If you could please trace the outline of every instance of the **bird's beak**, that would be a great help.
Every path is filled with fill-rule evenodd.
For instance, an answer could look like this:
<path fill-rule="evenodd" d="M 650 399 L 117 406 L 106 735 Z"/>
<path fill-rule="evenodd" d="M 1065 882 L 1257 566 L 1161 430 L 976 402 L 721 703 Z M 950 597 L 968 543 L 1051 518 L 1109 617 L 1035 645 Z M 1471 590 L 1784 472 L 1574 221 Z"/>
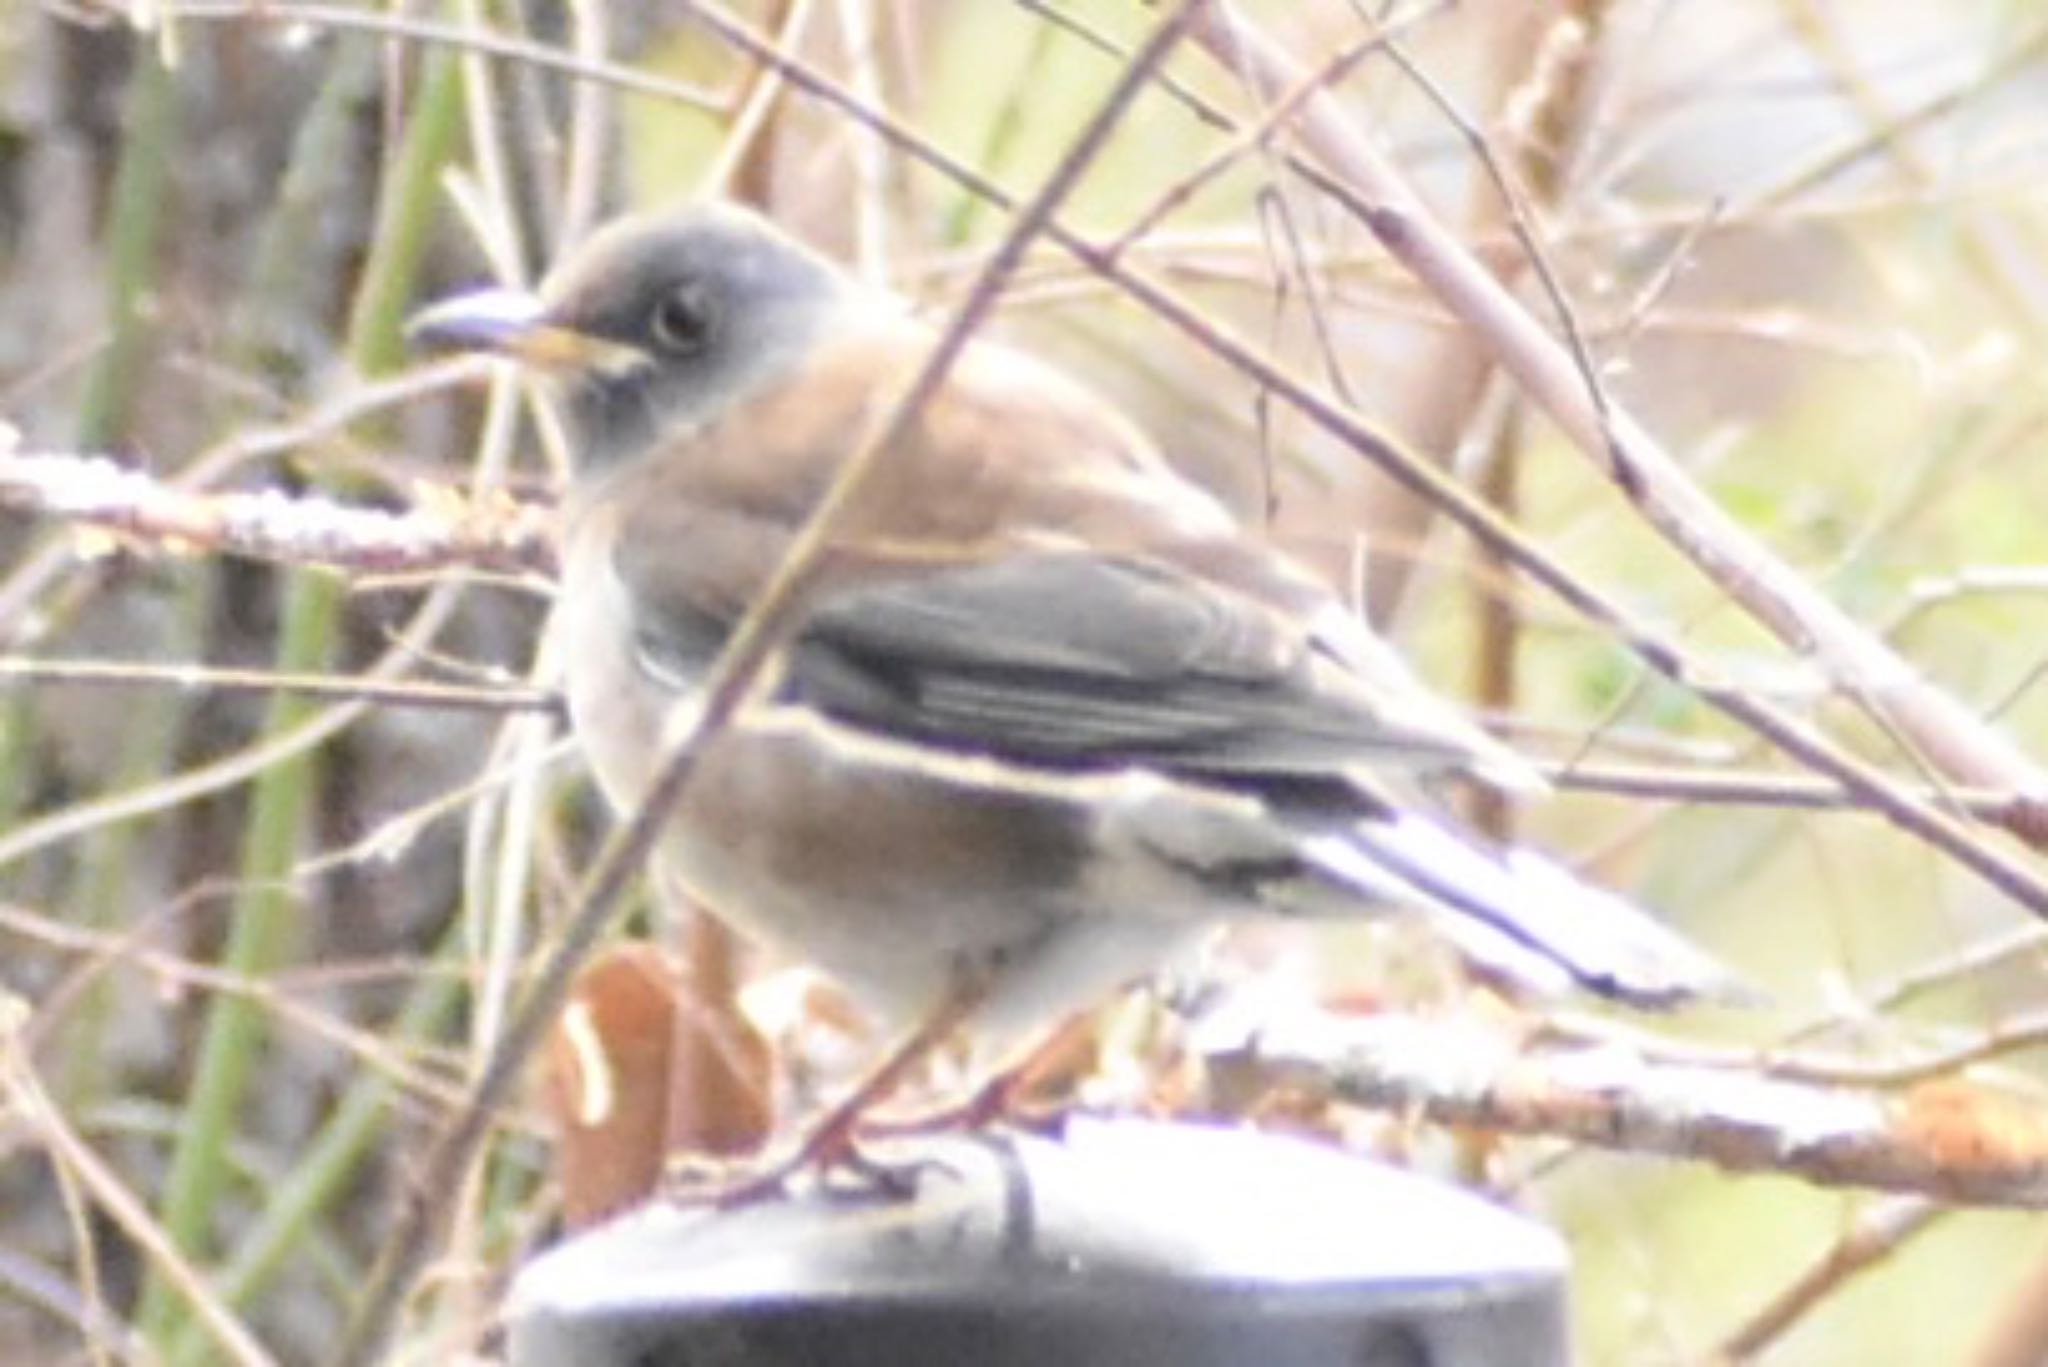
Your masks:
<path fill-rule="evenodd" d="M 480 351 L 506 356 L 539 369 L 558 372 L 613 372 L 637 367 L 647 359 L 635 347 L 609 339 L 595 336 L 552 322 L 541 298 L 529 292 L 510 288 L 487 288 L 452 297 L 416 313 L 406 324 L 407 339 L 415 345 L 460 351 Z"/>

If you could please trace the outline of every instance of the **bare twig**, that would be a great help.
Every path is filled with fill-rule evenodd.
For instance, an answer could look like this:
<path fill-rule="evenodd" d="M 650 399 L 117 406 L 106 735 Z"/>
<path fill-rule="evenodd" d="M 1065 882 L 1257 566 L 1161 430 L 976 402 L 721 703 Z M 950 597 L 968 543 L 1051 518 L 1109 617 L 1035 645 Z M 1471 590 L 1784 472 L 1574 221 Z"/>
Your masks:
<path fill-rule="evenodd" d="M 289 496 L 277 491 L 216 493 L 191 492 L 101 457 L 0 451 L 0 507 L 66 518 L 170 547 L 301 564 L 390 573 L 462 566 L 515 571 L 544 569 L 553 562 L 545 510 L 504 499 L 477 507 L 451 490 L 406 513 L 392 513 L 343 505 L 319 496 Z"/>
<path fill-rule="evenodd" d="M 29 1060 L 19 1046 L 21 1021 L 12 999 L 0 996 L 0 1095 L 36 1136 L 54 1163 L 63 1167 L 114 1225 L 149 1254 L 175 1284 L 227 1360 L 249 1367 L 273 1361 L 183 1255 L 167 1241 L 160 1226 L 104 1159 L 68 1125 L 60 1108 L 49 1098 Z"/>
<path fill-rule="evenodd" d="M 449 1086 L 443 1077 L 395 1055 L 378 1032 L 343 1021 L 309 1000 L 310 988 L 344 982 L 420 976 L 420 965 L 330 966 L 265 980 L 193 962 L 150 946 L 143 935 L 131 930 L 118 935 L 72 926 L 52 917 L 0 901 L 0 925 L 10 936 L 90 959 L 83 971 L 96 974 L 118 963 L 152 977 L 160 987 L 238 997 L 259 1004 L 274 1017 L 311 1039 L 346 1052 L 360 1067 L 377 1070 L 405 1092 L 446 1102 Z M 51 1036 L 49 1018 L 61 1009 L 65 998 L 74 994 L 59 989 L 37 1002 L 35 1014 L 22 1029 L 21 1042 L 36 1050 Z"/>
<path fill-rule="evenodd" d="M 396 679 L 366 679 L 350 675 L 304 675 L 257 669 L 242 670 L 137 661 L 30 659 L 0 656 L 0 682 L 19 681 L 36 683 L 265 693 L 280 692 L 425 709 L 495 712 L 536 711 L 559 712 L 562 700 L 555 691 L 513 684 L 485 687 Z"/>
<path fill-rule="evenodd" d="M 1601 462 L 1651 525 L 1789 647 L 1815 659 L 1838 689 L 1890 724 L 1943 774 L 1967 784 L 2048 793 L 2048 779 L 2010 740 L 1932 684 L 1771 552 L 1708 497 L 1635 419 L 1588 383 L 1587 363 L 1546 331 L 1440 221 L 1337 102 L 1323 92 L 1305 103 L 1298 123 L 1307 146 L 1344 177 L 1342 197 L 1388 250 L 1489 345 L 1498 361 L 1584 452 Z M 1226 69 L 1253 74 L 1268 99 L 1282 98 L 1301 84 L 1301 68 L 1274 43 L 1219 0 L 1211 0 L 1199 10 L 1196 38 Z"/>
<path fill-rule="evenodd" d="M 1262 1025 L 1248 1043 L 1218 1055 L 1224 1065 L 1249 1068 L 1259 1080 L 1320 1087 L 1340 1102 L 1411 1114 L 1437 1123 L 1559 1139 L 1602 1148 L 1704 1161 L 1729 1171 L 1790 1174 L 1821 1185 L 1866 1187 L 1990 1205 L 2048 1209 L 2048 1111 L 2001 1093 L 1960 1083 L 1934 1084 L 1899 1094 L 1799 1083 L 1746 1071 L 1658 1060 L 1614 1040 L 1579 1050 L 1532 1052 L 1521 1038 L 1491 1025 L 1386 1016 L 1348 1020 L 1306 1015 Z"/>
<path fill-rule="evenodd" d="M 605 85 L 624 93 L 648 95 L 712 114 L 723 114 L 729 105 L 725 97 L 679 80 L 656 76 L 620 65 L 565 52 L 555 46 L 518 39 L 488 28 L 443 23 L 343 4 L 303 3 L 298 0 L 161 0 L 158 7 L 167 18 L 308 25 L 322 30 L 362 33 L 424 45 L 446 47 Z"/>
<path fill-rule="evenodd" d="M 1688 766 L 1621 765 L 1580 761 L 1539 763 L 1535 765 L 1551 783 L 1562 789 L 1651 799 L 1660 802 L 1817 810 L 1865 810 L 1869 807 L 1834 782 L 1798 774 Z M 2003 825 L 2048 825 L 2048 807 L 2034 797 L 1988 789 L 1923 788 L 1913 791 L 1921 801 L 1948 806 Z"/>
<path fill-rule="evenodd" d="M 1711 1361 L 1718 1364 L 1737 1363 L 1753 1357 L 1781 1338 L 1813 1309 L 1853 1278 L 1882 1264 L 1914 1238 L 1953 1210 L 1920 1197 L 1901 1197 L 1880 1203 L 1865 1213 L 1824 1254 L 1724 1339 Z"/>

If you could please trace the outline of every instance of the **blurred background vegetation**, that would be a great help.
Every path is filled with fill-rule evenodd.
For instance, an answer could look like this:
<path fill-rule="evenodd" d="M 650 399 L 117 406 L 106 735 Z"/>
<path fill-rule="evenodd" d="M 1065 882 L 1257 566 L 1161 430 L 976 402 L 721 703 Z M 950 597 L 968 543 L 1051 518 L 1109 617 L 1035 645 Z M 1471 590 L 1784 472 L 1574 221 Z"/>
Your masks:
<path fill-rule="evenodd" d="M 561 921 L 605 822 L 524 682 L 546 683 L 543 574 L 333 575 L 85 533 L 40 517 L 0 525 L 0 1362 L 138 1353 L 129 1325 L 172 1361 L 220 1355 L 185 1295 L 196 1271 L 226 1316 L 287 1362 L 330 1344 L 420 1149 L 495 1030 L 536 938 Z M 2048 516 L 2048 20 L 2025 0 L 1591 0 L 1395 6 L 1276 2 L 1245 7 L 1311 65 L 1364 41 L 1370 12 L 1399 32 L 1403 60 L 1369 52 L 1333 90 L 1472 247 L 1536 301 L 1523 251 L 1452 106 L 1511 175 L 1605 382 L 1773 552 L 2032 754 L 2048 754 Z M 406 310 L 461 281 L 536 278 L 559 247 L 611 212 L 722 187 L 920 303 L 943 307 L 1007 226 L 1006 214 L 763 71 L 670 0 L 305 6 L 12 0 L 0 13 L 0 414 L 29 450 L 101 453 L 196 489 L 284 488 L 399 509 L 439 486 L 549 499 L 560 469 L 516 388 L 422 379 L 401 345 Z M 1797 708 L 1910 782 L 1928 773 L 1667 548 L 1354 218 L 1258 146 L 1199 176 L 1232 139 L 1156 88 L 1137 104 L 1063 218 L 1103 240 L 1145 226 L 1132 255 L 1244 335 L 1491 493 L 1560 561 L 1679 636 L 1724 679 Z M 1185 468 L 1358 595 L 1426 672 L 1537 754 L 1560 760 L 1797 775 L 1765 745 L 1497 566 L 1244 377 L 1048 246 L 1037 252 L 994 325 L 1118 399 Z M 2022 1214 L 1901 1210 L 1885 1199 L 1644 1159 L 1519 1147 L 1485 1174 L 1573 1238 L 1579 1343 L 1588 1364 L 1694 1363 L 1756 1338 L 1742 1359 L 1787 1363 L 2001 1363 L 1993 1343 L 2048 1281 L 2048 1235 Z M 1672 801 L 1574 792 L 1495 819 L 1656 908 L 1768 987 L 1772 1006 L 1710 1031 L 1770 1043 L 1808 1026 L 1879 1061 L 2012 1036 L 1990 1068 L 2002 1087 L 2038 1094 L 2047 1060 L 2026 1031 L 2048 994 L 2030 918 L 1984 884 L 1873 815 L 1696 801 L 1674 780 Z M 729 12 L 1002 186 L 1028 193 L 1062 153 L 1153 13 L 1127 0 L 736 0 Z M 521 1103 L 459 1207 L 454 1238 L 408 1325 L 422 1360 L 449 1360 L 485 1342 L 498 1279 L 550 1229 L 543 1127 Z M 1765 1334 L 1757 1318 L 1876 1215 L 1883 1257 Z M 1174 79 L 1238 119 L 1260 107 L 1236 74 L 1184 48 Z M 329 697 L 192 678 L 183 666 L 321 674 L 363 690 Z M 498 696 L 455 709 L 375 696 L 367 680 L 452 680 Z M 1376 979 L 1348 944 L 1319 940 L 1314 977 L 1331 991 Z M 38 677 L 27 660 L 126 663 L 119 684 Z M 448 41 L 445 26 L 490 30 L 561 61 Z M 2017 952 L 1976 967 L 1970 951 L 2005 936 Z"/>

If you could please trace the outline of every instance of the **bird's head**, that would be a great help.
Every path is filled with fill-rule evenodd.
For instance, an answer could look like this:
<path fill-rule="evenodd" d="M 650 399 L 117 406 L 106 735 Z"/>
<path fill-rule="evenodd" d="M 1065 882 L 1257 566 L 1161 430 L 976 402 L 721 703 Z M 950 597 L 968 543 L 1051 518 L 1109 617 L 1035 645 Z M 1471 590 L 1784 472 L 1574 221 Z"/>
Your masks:
<path fill-rule="evenodd" d="M 836 313 L 857 296 L 857 286 L 838 268 L 749 211 L 723 203 L 704 203 L 678 211 L 626 218 L 604 228 L 572 252 L 536 292 L 492 287 L 455 296 L 423 310 L 410 321 L 408 335 L 419 344 L 508 355 L 552 381 L 563 402 L 579 464 L 591 472 L 633 457 L 659 436 L 703 424 L 799 365 Z"/>

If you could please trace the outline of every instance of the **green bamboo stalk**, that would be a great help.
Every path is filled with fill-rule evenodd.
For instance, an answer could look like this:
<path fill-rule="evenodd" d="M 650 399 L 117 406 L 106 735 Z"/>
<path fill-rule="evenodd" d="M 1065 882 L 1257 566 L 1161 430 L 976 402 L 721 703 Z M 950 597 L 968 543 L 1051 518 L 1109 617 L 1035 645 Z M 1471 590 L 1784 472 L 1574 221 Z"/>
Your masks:
<path fill-rule="evenodd" d="M 135 913 L 135 888 L 147 885 L 137 865 L 148 823 L 118 822 L 104 828 L 82 844 L 72 875 L 72 891 L 63 901 L 81 925 L 106 932 L 125 925 Z M 57 1056 L 61 1070 L 57 1090 L 66 1108 L 76 1115 L 96 1108 L 110 1077 L 107 1040 L 116 999 L 115 983 L 103 973 L 78 1003 L 63 1033 L 63 1045 Z M 147 689 L 117 716 L 124 734 L 113 790 L 127 792 L 167 772 L 192 703 L 185 689 Z M 208 566 L 194 566 L 178 587 L 165 615 L 170 628 L 156 645 L 166 659 L 196 656 L 213 604 L 214 575 Z"/>
<path fill-rule="evenodd" d="M 122 438 L 131 415 L 146 333 L 146 304 L 156 276 L 178 112 L 176 85 L 155 46 L 139 43 L 122 114 L 122 155 L 114 177 L 109 224 L 107 342 L 88 375 L 79 413 L 77 442 L 82 450 L 104 449 Z M 34 752 L 24 742 L 35 732 L 26 690 L 11 698 L 0 738 L 10 742 L 0 747 L 0 828 L 10 825 L 31 785 L 18 770 Z M 125 776 L 136 767 L 136 755 L 126 754 L 120 770 Z"/>
<path fill-rule="evenodd" d="M 1029 117 L 1029 103 L 1034 93 L 1041 95 L 1046 86 L 1046 71 L 1059 33 L 1058 26 L 1042 23 L 1034 26 L 1030 43 L 1003 100 L 990 121 L 981 148 L 973 163 L 991 177 L 999 177 L 1008 169 L 1021 142 Z M 984 209 L 983 197 L 962 191 L 940 237 L 949 246 L 960 247 L 970 241 L 977 219 Z"/>
<path fill-rule="evenodd" d="M 102 449 L 121 439 L 132 412 L 148 332 L 146 304 L 155 279 L 170 182 L 171 152 L 177 137 L 177 89 L 154 44 L 138 43 L 123 115 L 122 152 L 113 187 L 109 266 L 110 296 L 109 339 L 91 371 L 81 409 L 78 438 L 83 450 Z"/>
<path fill-rule="evenodd" d="M 349 320 L 346 349 L 359 372 L 371 376 L 396 370 L 405 360 L 404 320 L 415 296 L 418 273 L 437 220 L 439 178 L 454 154 L 462 129 L 462 82 L 458 59 L 439 51 L 426 58 L 420 91 L 398 156 L 381 194 L 374 253 L 365 271 Z"/>
<path fill-rule="evenodd" d="M 122 156 L 115 175 L 110 208 L 108 342 L 88 377 L 79 415 L 79 440 L 83 449 L 101 449 L 121 434 L 131 411 L 144 334 L 144 305 L 155 276 L 177 112 L 175 85 L 154 48 L 139 48 L 123 108 Z M 27 690 L 9 694 L 0 710 L 0 829 L 11 825 L 34 786 L 25 770 L 34 757 L 35 716 Z"/>
<path fill-rule="evenodd" d="M 428 58 L 419 97 L 381 193 L 377 232 L 348 326 L 347 351 L 357 371 L 368 376 L 392 370 L 403 357 L 403 318 L 429 238 L 439 175 L 455 150 L 461 126 L 460 72 L 452 57 Z M 201 1256 L 213 1246 L 212 1216 L 228 1177 L 225 1148 L 246 1096 L 248 1080 L 264 1041 L 265 1023 L 260 1005 L 238 996 L 221 996 L 210 1005 L 183 1130 L 165 1187 L 162 1220 L 179 1248 Z M 242 891 L 236 900 L 222 967 L 255 979 L 266 975 L 283 962 L 291 946 L 293 899 L 281 884 L 298 857 L 321 774 L 317 755 L 308 754 L 269 770 L 254 787 L 239 874 Z M 290 671 L 320 671 L 328 666 L 338 631 L 341 597 L 339 581 L 319 572 L 300 572 L 289 580 L 276 668 Z M 185 1315 L 166 1279 L 152 1268 L 137 1321 L 152 1344 L 170 1344 Z M 311 699 L 279 695 L 267 711 L 266 732 L 281 733 L 303 723 L 320 704 Z"/>
<path fill-rule="evenodd" d="M 225 1304 L 243 1307 L 267 1290 L 314 1231 L 314 1223 L 349 1187 L 383 1135 L 395 1085 L 386 1073 L 367 1069 L 355 1079 L 292 1170 L 269 1193 L 251 1228 L 241 1238 L 214 1288 Z M 464 927 L 453 925 L 401 1009 L 390 1032 L 395 1047 L 430 1040 L 447 1028 L 464 996 L 465 983 L 452 969 L 459 964 L 465 943 Z M 204 1362 L 213 1344 L 204 1327 L 189 1319 L 174 1336 L 163 1356 L 170 1365 Z"/>
<path fill-rule="evenodd" d="M 124 105 L 122 149 L 113 184 L 108 244 L 107 342 L 88 375 L 77 421 L 82 449 L 102 450 L 124 440 L 133 416 L 147 338 L 147 304 L 159 277 L 169 175 L 181 114 L 177 88 L 154 45 L 138 44 Z M 141 833 L 130 823 L 105 830 L 80 848 L 71 876 L 72 888 L 64 901 L 85 925 L 102 929 L 117 923 L 138 880 L 134 866 Z M 134 708 L 108 718 L 122 732 L 113 786 L 125 790 L 164 770 L 174 745 L 186 704 L 175 691 L 167 690 L 140 699 Z M 104 1038 L 112 1004 L 111 988 L 103 979 L 84 997 L 65 1035 L 57 1092 L 74 1112 L 91 1108 L 107 1078 Z M 203 571 L 196 583 L 181 587 L 167 617 L 172 627 L 160 644 L 167 653 L 189 653 L 203 625 L 207 593 Z M 28 727 L 30 702 L 25 693 L 13 702 L 9 729 Z M 31 789 L 23 774 L 0 779 L 0 786 L 19 796 Z M 27 762 L 32 750 L 10 747 L 10 767 Z"/>

